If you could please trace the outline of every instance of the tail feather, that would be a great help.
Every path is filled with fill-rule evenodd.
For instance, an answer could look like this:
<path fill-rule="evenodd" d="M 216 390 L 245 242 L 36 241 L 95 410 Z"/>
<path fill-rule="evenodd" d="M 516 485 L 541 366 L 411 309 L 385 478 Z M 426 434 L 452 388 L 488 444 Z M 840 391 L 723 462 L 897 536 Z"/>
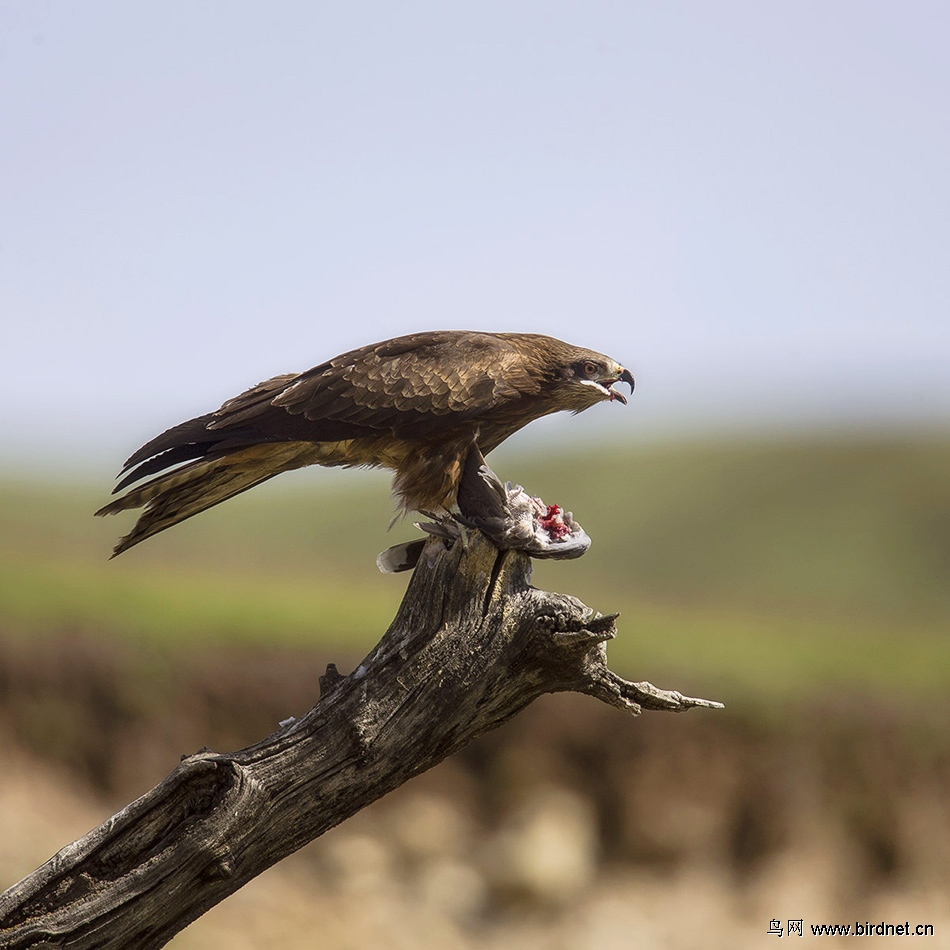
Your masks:
<path fill-rule="evenodd" d="M 161 531 L 214 506 L 265 481 L 279 473 L 262 466 L 246 467 L 225 458 L 209 462 L 201 460 L 154 479 L 105 506 L 96 512 L 97 517 L 131 509 L 144 507 L 131 531 L 120 539 L 113 551 L 112 558 Z"/>
<path fill-rule="evenodd" d="M 198 459 L 148 481 L 101 508 L 94 514 L 102 516 L 139 508 L 144 509 L 130 532 L 119 540 L 113 551 L 112 558 L 157 533 L 262 483 L 280 473 L 307 464 L 314 446 L 304 443 L 264 443 L 222 456 Z"/>

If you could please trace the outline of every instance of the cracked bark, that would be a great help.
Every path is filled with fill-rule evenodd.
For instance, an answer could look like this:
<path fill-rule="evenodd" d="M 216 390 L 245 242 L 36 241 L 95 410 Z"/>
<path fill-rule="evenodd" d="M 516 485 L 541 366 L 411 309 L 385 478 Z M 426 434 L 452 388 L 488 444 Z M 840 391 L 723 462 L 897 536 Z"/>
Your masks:
<path fill-rule="evenodd" d="M 0 948 L 156 948 L 252 878 L 415 775 L 432 767 L 478 736 L 502 724 L 545 692 L 580 691 L 634 715 L 645 709 L 676 711 L 718 704 L 622 679 L 607 668 L 605 643 L 615 635 L 615 615 L 600 616 L 573 597 L 540 591 L 530 586 L 531 559 L 518 551 L 500 552 L 477 532 L 465 546 L 457 544 L 449 551 L 437 539 L 428 541 L 393 624 L 356 671 L 344 677 L 331 665 L 320 679 L 321 698 L 305 716 L 283 723 L 278 733 L 231 755 L 202 750 L 188 757 L 161 783 L 0 895 Z"/>

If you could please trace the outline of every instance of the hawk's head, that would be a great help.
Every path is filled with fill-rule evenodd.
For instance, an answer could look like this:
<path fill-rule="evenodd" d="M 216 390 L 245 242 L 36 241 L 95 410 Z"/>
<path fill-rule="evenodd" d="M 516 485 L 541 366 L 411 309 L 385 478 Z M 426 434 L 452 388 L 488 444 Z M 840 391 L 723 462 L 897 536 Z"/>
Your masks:
<path fill-rule="evenodd" d="M 564 409 L 580 412 L 601 401 L 618 401 L 626 405 L 627 398 L 613 386 L 625 382 L 633 393 L 634 379 L 630 371 L 611 358 L 591 350 L 572 347 L 571 352 L 558 354 L 554 372 L 554 396 Z"/>

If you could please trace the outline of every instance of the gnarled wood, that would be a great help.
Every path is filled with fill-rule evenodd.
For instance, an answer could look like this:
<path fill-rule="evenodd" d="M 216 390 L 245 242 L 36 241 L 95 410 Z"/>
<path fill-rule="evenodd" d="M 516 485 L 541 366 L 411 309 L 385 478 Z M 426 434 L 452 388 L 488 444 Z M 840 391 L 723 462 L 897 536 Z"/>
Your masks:
<path fill-rule="evenodd" d="M 581 691 L 636 715 L 644 708 L 676 711 L 719 704 L 623 680 L 607 669 L 605 642 L 614 636 L 616 615 L 600 616 L 572 597 L 539 591 L 530 585 L 531 560 L 521 552 L 499 552 L 480 533 L 448 550 L 436 539 L 428 541 L 395 620 L 378 645 L 351 675 L 341 676 L 332 665 L 321 679 L 321 697 L 311 711 L 255 745 L 228 755 L 205 750 L 185 758 L 163 782 L 56 856 L 0 897 L 0 948 L 158 948 L 192 921 L 261 872 L 375 800 L 508 719 L 545 692 Z"/>

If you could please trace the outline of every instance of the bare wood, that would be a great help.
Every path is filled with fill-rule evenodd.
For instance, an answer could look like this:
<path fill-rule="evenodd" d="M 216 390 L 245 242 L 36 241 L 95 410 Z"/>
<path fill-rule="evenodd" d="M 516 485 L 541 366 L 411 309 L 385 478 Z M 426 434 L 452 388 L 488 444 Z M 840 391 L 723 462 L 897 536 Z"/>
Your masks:
<path fill-rule="evenodd" d="M 156 948 L 258 874 L 420 772 L 425 771 L 478 736 L 506 721 L 545 692 L 581 691 L 636 716 L 642 708 L 673 711 L 721 705 L 621 679 L 607 668 L 605 642 L 614 636 L 616 615 L 600 616 L 571 596 L 542 592 L 530 586 L 531 561 L 524 553 L 499 550 L 477 533 L 449 551 L 437 540 L 428 541 L 395 620 L 375 649 L 350 676 L 341 676 L 331 664 L 321 682 L 321 698 L 309 713 L 256 744 L 230 755 L 203 750 L 187 758 L 160 784 L 73 844 L 0 896 L 0 948 Z"/>

